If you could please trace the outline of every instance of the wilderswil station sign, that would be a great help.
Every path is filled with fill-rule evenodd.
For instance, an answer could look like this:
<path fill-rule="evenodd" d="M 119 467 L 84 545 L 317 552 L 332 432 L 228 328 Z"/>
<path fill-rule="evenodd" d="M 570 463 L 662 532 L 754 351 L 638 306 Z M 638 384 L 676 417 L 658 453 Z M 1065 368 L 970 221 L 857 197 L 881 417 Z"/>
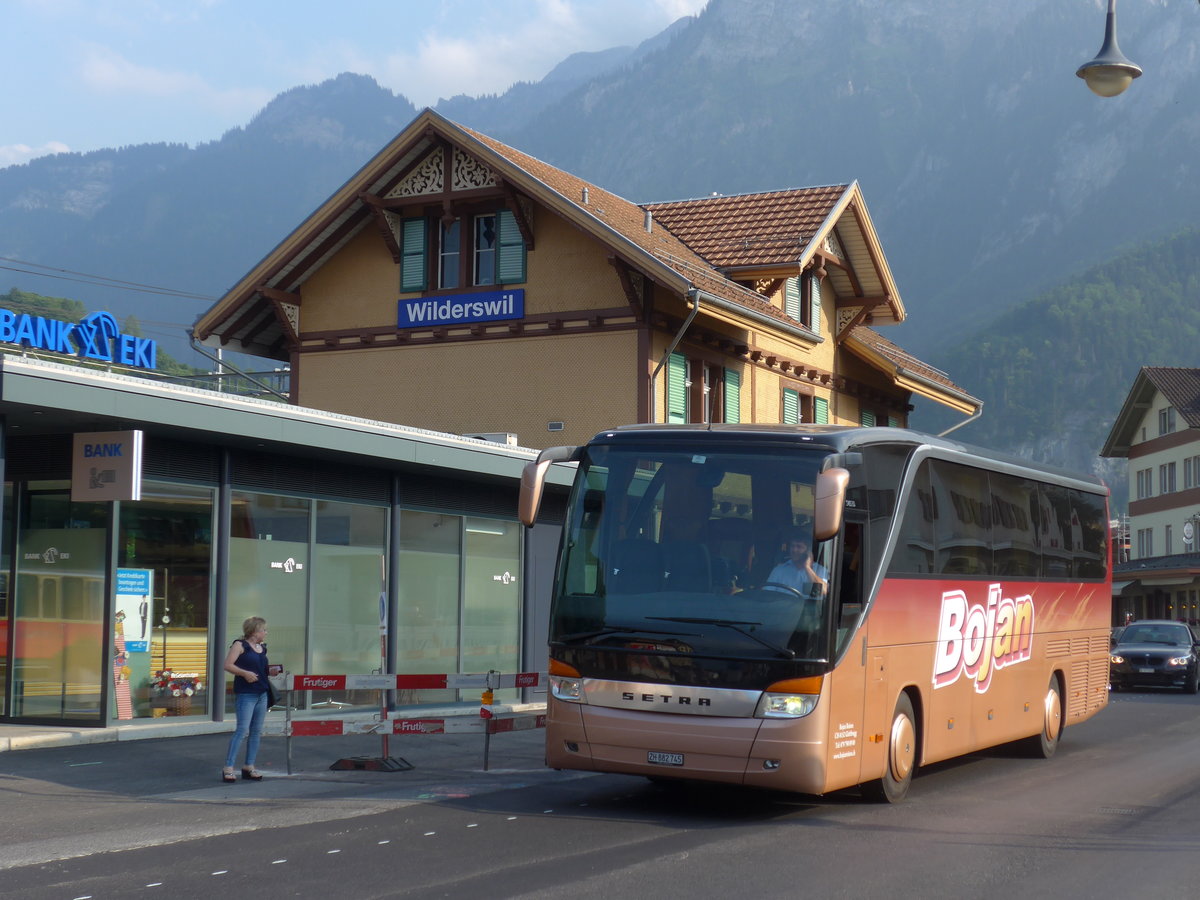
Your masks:
<path fill-rule="evenodd" d="M 0 309 L 0 343 L 14 344 L 33 349 L 76 356 L 78 358 L 148 369 L 156 369 L 156 341 L 122 333 L 116 319 L 108 312 L 94 312 L 76 323 Z"/>

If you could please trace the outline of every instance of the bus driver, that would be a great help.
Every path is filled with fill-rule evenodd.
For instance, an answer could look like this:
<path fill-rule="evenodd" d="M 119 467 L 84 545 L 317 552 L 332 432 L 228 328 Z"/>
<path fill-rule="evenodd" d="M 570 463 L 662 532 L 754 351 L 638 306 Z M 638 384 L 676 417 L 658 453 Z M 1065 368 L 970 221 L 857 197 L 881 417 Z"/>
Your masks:
<path fill-rule="evenodd" d="M 779 564 L 770 572 L 765 587 L 769 590 L 772 583 L 794 589 L 805 597 L 821 597 L 826 593 L 828 586 L 828 573 L 824 566 L 814 563 L 805 533 L 801 529 L 788 532 L 787 538 L 788 558 Z"/>

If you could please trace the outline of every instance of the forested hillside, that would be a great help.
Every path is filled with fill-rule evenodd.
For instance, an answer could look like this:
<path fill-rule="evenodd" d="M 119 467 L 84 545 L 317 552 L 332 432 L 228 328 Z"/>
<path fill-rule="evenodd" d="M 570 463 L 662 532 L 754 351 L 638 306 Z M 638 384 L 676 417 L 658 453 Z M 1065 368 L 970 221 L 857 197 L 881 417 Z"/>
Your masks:
<path fill-rule="evenodd" d="M 1200 366 L 1200 229 L 1188 228 L 1166 240 L 1138 246 L 1056 288 L 1018 306 L 933 360 L 985 401 L 984 416 L 954 433 L 963 440 L 1011 449 L 1033 458 L 1113 474 L 1113 466 L 1095 459 L 1141 366 Z M 1113 479 L 1114 492 L 1124 488 Z"/>

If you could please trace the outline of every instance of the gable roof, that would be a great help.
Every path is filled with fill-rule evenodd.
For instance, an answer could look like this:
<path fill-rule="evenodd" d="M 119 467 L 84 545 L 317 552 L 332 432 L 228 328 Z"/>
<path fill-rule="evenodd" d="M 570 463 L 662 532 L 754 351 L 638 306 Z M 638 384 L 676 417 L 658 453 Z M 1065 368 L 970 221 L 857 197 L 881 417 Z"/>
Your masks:
<path fill-rule="evenodd" d="M 918 359 L 868 327 L 860 325 L 852 328 L 843 346 L 857 356 L 890 375 L 896 385 L 921 396 L 936 400 L 965 413 L 976 413 L 982 406 L 982 401 L 970 395 L 952 381 L 946 373 Z"/>
<path fill-rule="evenodd" d="M 857 181 L 848 185 L 811 187 L 649 204 L 644 206 L 711 265 L 732 277 L 750 277 L 759 272 L 781 271 L 797 275 L 815 256 L 841 261 L 850 266 L 828 265 L 825 271 L 839 297 L 846 298 L 845 305 L 855 305 L 855 297 L 874 301 L 873 321 L 879 324 L 903 321 L 906 313 L 880 246 Z"/>
<path fill-rule="evenodd" d="M 1168 403 L 1175 408 L 1187 428 L 1200 428 L 1200 369 L 1175 367 L 1142 367 L 1139 372 L 1100 452 L 1101 457 L 1127 457 L 1138 426 L 1157 394 L 1161 393 Z"/>

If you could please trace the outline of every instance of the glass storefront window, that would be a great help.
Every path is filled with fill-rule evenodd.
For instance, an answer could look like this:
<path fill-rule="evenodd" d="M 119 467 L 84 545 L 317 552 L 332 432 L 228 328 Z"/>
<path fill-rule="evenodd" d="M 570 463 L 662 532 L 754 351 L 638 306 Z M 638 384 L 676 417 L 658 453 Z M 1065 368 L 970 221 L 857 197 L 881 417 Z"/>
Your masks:
<path fill-rule="evenodd" d="M 316 539 L 313 549 L 311 612 L 312 643 L 309 673 L 360 674 L 387 670 L 380 643 L 381 596 L 386 600 L 385 569 L 388 510 L 383 507 L 320 500 L 316 504 Z M 379 706 L 380 691 L 350 691 L 313 694 L 313 702 L 339 702 L 362 706 Z"/>
<path fill-rule="evenodd" d="M 7 715 L 7 699 L 8 647 L 10 606 L 9 578 L 12 570 L 13 500 L 13 486 L 11 482 L 4 485 L 2 517 L 0 521 L 0 716 Z"/>
<path fill-rule="evenodd" d="M 121 502 L 116 572 L 114 582 L 114 688 L 110 714 L 114 719 L 207 714 L 210 678 L 210 613 L 213 519 L 213 489 L 164 483 L 145 483 L 141 500 Z"/>
<path fill-rule="evenodd" d="M 462 671 L 479 673 L 494 670 L 508 674 L 520 672 L 521 586 L 518 582 L 520 541 L 520 529 L 516 523 L 483 518 L 466 518 L 465 523 L 464 601 L 462 637 Z M 496 701 L 516 699 L 518 692 L 514 689 L 496 692 Z"/>
<path fill-rule="evenodd" d="M 242 623 L 250 616 L 260 616 L 267 620 L 269 661 L 295 673 L 305 673 L 309 630 L 307 608 L 311 500 L 304 498 L 233 492 L 226 630 L 226 649 L 243 635 Z M 232 677 L 225 676 L 225 711 L 233 711 Z"/>
<path fill-rule="evenodd" d="M 405 510 L 400 515 L 400 547 L 397 563 L 398 584 L 397 641 L 397 674 L 437 674 L 458 672 L 462 519 L 455 516 Z M 458 692 L 449 690 L 398 691 L 397 701 L 400 705 L 456 701 Z"/>
<path fill-rule="evenodd" d="M 22 495 L 17 542 L 16 579 L 13 603 L 12 705 L 8 714 L 15 718 L 59 720 L 101 724 L 102 671 L 108 643 L 103 625 L 109 504 L 71 502 L 66 482 L 31 483 Z"/>

